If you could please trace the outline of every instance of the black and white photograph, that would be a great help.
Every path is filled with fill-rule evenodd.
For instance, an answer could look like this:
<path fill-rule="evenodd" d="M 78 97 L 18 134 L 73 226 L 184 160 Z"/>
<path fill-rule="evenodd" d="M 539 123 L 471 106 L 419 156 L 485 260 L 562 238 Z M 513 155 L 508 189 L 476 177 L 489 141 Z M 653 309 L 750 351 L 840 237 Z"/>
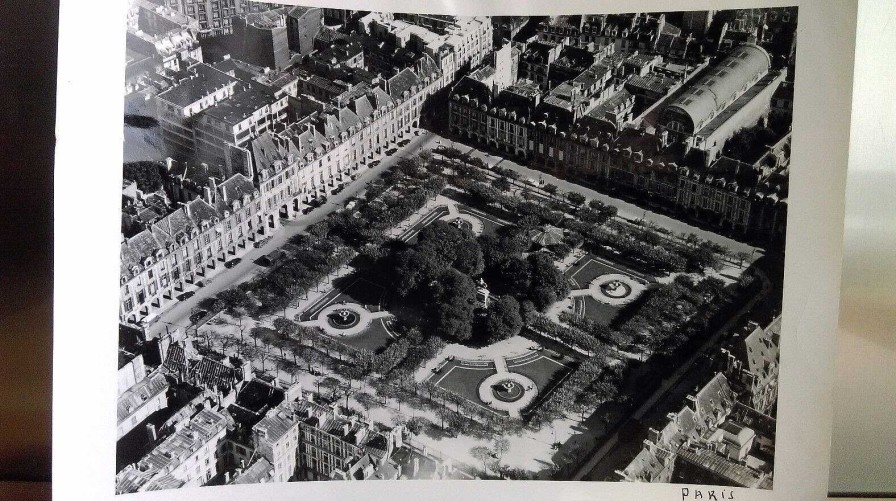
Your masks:
<path fill-rule="evenodd" d="M 127 0 L 122 166 L 115 494 L 235 484 L 352 480 L 520 480 L 694 484 L 766 490 L 774 489 L 781 331 L 791 149 L 793 131 L 798 7 L 527 16 L 475 16 L 335 9 L 232 0 Z"/>

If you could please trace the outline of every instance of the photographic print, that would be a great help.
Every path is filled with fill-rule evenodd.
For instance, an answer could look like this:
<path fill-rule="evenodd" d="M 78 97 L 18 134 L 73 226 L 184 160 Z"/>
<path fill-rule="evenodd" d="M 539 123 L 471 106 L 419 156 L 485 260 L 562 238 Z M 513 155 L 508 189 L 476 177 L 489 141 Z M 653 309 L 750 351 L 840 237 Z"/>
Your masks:
<path fill-rule="evenodd" d="M 797 40 L 797 7 L 705 11 L 478 17 L 289 6 L 243 0 L 131 0 L 127 18 L 120 254 L 116 494 L 209 485 L 346 480 L 558 480 L 677 483 L 767 489 L 774 485 L 779 352 Z"/>

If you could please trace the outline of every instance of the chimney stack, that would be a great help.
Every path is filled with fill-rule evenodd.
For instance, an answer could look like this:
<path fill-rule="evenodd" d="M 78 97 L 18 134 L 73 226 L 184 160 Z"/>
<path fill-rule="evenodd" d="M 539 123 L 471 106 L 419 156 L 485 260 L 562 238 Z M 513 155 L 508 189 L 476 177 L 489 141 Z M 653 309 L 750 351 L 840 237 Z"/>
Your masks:
<path fill-rule="evenodd" d="M 156 441 L 158 437 L 157 436 L 157 431 L 155 427 L 151 422 L 146 425 L 146 429 L 149 441 L 151 443 Z"/>

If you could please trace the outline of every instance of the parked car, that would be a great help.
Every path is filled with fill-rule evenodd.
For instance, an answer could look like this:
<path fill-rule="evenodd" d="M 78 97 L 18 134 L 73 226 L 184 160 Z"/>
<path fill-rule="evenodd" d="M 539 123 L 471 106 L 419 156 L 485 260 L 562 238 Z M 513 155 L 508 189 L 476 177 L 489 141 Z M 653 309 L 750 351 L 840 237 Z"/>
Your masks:
<path fill-rule="evenodd" d="M 195 324 L 204 319 L 208 312 L 209 311 L 201 309 L 192 313 L 189 318 L 190 322 Z"/>
<path fill-rule="evenodd" d="M 279 249 L 277 249 L 256 260 L 256 263 L 266 267 L 272 266 L 276 264 L 287 256 L 285 252 Z"/>
<path fill-rule="evenodd" d="M 271 237 L 266 237 L 262 239 L 257 241 L 252 245 L 256 248 L 260 248 L 264 246 L 265 244 L 271 240 Z"/>
<path fill-rule="evenodd" d="M 391 148 L 386 151 L 387 156 L 388 155 L 394 155 L 399 150 L 396 148 Z"/>
<path fill-rule="evenodd" d="M 206 285 L 203 280 L 202 282 L 201 280 L 196 282 L 195 283 L 194 285 L 199 288 L 204 287 Z"/>
<path fill-rule="evenodd" d="M 195 295 L 195 291 L 187 291 L 183 293 L 175 297 L 178 299 L 176 300 L 183 301 Z"/>
<path fill-rule="evenodd" d="M 379 165 L 380 163 L 380 161 L 379 160 L 375 160 L 371 162 L 369 166 L 371 168 L 373 168 Z"/>
<path fill-rule="evenodd" d="M 310 213 L 314 208 L 309 206 L 310 207 L 303 208 L 301 212 L 306 215 Z"/>
<path fill-rule="evenodd" d="M 409 139 L 405 139 L 398 142 L 398 146 L 404 146 L 410 143 L 410 141 Z"/>
<path fill-rule="evenodd" d="M 236 258 L 226 262 L 225 265 L 226 268 L 232 268 L 239 264 L 242 260 L 241 258 Z"/>

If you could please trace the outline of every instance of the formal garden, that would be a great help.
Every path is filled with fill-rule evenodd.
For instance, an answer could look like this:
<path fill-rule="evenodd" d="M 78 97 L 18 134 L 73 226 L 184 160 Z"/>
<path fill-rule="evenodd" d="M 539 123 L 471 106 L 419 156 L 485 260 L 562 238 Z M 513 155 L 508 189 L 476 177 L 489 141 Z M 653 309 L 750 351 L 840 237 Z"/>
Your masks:
<path fill-rule="evenodd" d="M 725 257 L 724 249 L 691 235 L 670 235 L 660 229 L 618 220 L 613 207 L 570 194 L 508 190 L 511 174 L 487 171 L 472 158 L 449 148 L 437 154 L 427 151 L 401 161 L 368 188 L 359 205 L 335 212 L 291 240 L 285 259 L 259 276 L 219 294 L 211 306 L 217 318 L 199 330 L 208 350 L 234 353 L 255 362 L 256 368 L 288 374 L 328 398 L 345 398 L 346 409 L 389 417 L 422 437 L 445 444 L 444 438 L 463 436 L 472 444 L 489 442 L 502 435 L 533 436 L 563 428 L 566 438 L 581 433 L 572 425 L 603 409 L 604 427 L 618 418 L 635 395 L 626 383 L 628 371 L 651 357 L 673 357 L 688 343 L 704 335 L 713 321 L 748 285 L 728 286 L 710 273 Z M 552 457 L 563 437 L 547 440 L 542 459 Z M 502 475 L 528 476 L 507 464 Z M 518 468 L 533 470 L 533 462 L 519 458 Z M 481 350 L 488 356 L 457 356 Z M 571 307 L 557 310 L 566 300 Z"/>

